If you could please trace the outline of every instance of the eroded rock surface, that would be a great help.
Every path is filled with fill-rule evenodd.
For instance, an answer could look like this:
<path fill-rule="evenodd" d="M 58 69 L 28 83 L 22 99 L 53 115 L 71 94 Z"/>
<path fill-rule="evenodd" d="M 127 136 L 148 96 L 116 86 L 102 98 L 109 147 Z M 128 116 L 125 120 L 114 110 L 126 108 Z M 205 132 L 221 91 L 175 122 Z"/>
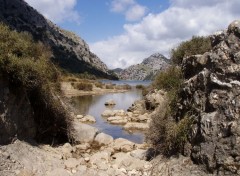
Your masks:
<path fill-rule="evenodd" d="M 182 97 L 181 103 L 179 105 L 179 118 L 192 109 L 196 112 L 195 115 L 196 122 L 193 127 L 191 137 L 190 136 L 191 150 L 187 153 L 190 155 L 194 162 L 205 165 L 209 172 L 221 175 L 240 175 L 240 90 L 240 64 L 239 60 L 240 44 L 240 21 L 235 21 L 231 23 L 226 31 L 219 32 L 211 36 L 213 48 L 213 50 L 202 55 L 192 56 L 184 59 L 182 66 L 186 80 L 183 89 L 181 93 Z"/>

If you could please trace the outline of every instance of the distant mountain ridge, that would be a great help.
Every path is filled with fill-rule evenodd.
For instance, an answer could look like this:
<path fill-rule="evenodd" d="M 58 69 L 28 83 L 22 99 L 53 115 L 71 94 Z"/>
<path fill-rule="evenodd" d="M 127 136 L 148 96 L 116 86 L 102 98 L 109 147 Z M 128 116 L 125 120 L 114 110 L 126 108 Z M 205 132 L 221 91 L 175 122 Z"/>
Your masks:
<path fill-rule="evenodd" d="M 50 46 L 53 52 L 53 61 L 63 68 L 71 72 L 76 73 L 82 73 L 87 72 L 94 75 L 105 78 L 116 79 L 109 71 L 107 67 L 95 54 L 91 52 L 87 43 L 82 39 L 75 34 L 71 32 L 62 29 L 45 18 L 33 8 L 26 3 L 25 1 L 21 0 L 0 0 L 0 21 L 6 24 L 12 28 L 18 31 L 26 31 L 32 34 L 35 40 L 40 41 Z"/>
<path fill-rule="evenodd" d="M 169 65 L 169 60 L 161 54 L 160 53 L 156 53 L 143 60 L 143 62 L 139 64 L 133 65 L 121 71 L 119 74 L 117 73 L 120 79 L 127 80 L 151 80 L 155 77 L 158 72 L 166 69 Z"/>

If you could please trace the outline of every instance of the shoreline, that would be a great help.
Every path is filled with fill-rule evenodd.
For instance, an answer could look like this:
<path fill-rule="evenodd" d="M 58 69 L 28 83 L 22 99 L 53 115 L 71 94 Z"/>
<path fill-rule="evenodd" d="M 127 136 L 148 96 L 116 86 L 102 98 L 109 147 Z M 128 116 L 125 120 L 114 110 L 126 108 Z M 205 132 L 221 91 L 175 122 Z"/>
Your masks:
<path fill-rule="evenodd" d="M 130 91 L 131 90 L 122 89 L 124 90 L 118 89 L 106 89 L 98 88 L 94 87 L 92 91 L 87 91 L 79 90 L 75 89 L 72 87 L 70 82 L 61 82 L 61 89 L 64 96 L 69 97 L 79 96 L 90 95 L 101 95 L 111 93 L 122 93 Z"/>

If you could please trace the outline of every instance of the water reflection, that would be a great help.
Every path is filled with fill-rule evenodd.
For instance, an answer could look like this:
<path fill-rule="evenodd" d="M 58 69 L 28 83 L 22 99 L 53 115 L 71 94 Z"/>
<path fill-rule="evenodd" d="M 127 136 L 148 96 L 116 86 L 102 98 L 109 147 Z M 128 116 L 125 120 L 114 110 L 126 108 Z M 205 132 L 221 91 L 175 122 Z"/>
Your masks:
<path fill-rule="evenodd" d="M 142 95 L 141 90 L 138 90 L 134 88 L 131 91 L 123 93 L 113 93 L 102 95 L 90 95 L 77 97 L 73 97 L 72 99 L 72 103 L 74 107 L 75 107 L 78 114 L 84 114 L 82 115 L 88 114 L 93 116 L 96 118 L 96 122 L 93 126 L 97 127 L 99 130 L 105 133 L 109 134 L 115 138 L 119 138 L 120 137 L 128 139 L 134 142 L 141 143 L 143 142 L 144 136 L 144 135 L 140 133 L 136 133 L 130 134 L 122 129 L 122 127 L 120 126 L 108 124 L 105 119 L 101 117 L 101 113 L 105 110 L 109 108 L 104 105 L 105 102 L 111 99 L 115 101 L 116 105 L 112 108 L 115 109 L 122 109 L 126 111 L 132 104 L 135 100 L 143 98 L 142 97 Z"/>

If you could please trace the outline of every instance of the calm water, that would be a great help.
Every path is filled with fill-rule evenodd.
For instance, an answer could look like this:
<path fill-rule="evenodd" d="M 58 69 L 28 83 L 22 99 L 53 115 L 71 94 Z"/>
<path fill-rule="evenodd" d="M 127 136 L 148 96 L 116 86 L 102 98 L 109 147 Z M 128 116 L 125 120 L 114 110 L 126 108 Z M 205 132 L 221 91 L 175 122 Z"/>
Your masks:
<path fill-rule="evenodd" d="M 111 99 L 115 101 L 116 105 L 111 109 L 122 109 L 126 111 L 133 103 L 136 100 L 138 100 L 142 98 L 142 94 L 141 90 L 138 90 L 134 88 L 133 89 L 127 92 L 123 93 L 111 93 L 103 95 L 91 95 L 75 97 L 72 98 L 72 103 L 73 105 L 76 109 L 78 114 L 82 114 L 84 115 L 88 114 L 94 116 L 96 119 L 96 123 L 92 125 L 96 127 L 101 131 L 110 135 L 114 138 L 118 138 L 120 137 L 125 138 L 134 142 L 141 143 L 142 143 L 144 139 L 144 135 L 140 133 L 135 133 L 131 134 L 127 132 L 122 129 L 122 126 L 112 125 L 108 123 L 105 119 L 101 117 L 101 113 L 108 108 L 103 104 L 107 101 Z M 149 85 L 151 83 L 148 81 L 108 81 L 108 82 L 112 82 L 114 84 L 128 84 L 132 86 L 135 86 L 139 84 L 145 85 Z M 104 80 L 103 82 L 107 82 L 107 81 Z"/>

